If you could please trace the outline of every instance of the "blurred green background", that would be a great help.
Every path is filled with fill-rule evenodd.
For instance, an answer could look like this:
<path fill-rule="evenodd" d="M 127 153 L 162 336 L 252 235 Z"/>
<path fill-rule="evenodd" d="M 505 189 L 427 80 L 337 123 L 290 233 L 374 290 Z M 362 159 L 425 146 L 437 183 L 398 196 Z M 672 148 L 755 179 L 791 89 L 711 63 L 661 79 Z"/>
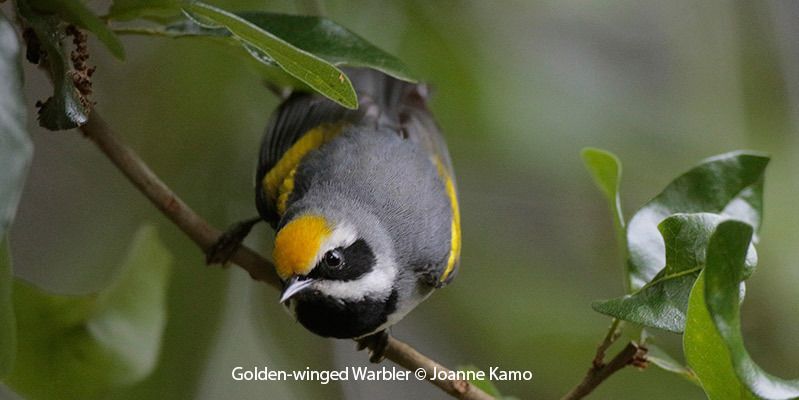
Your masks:
<path fill-rule="evenodd" d="M 628 217 L 673 178 L 706 156 L 742 148 L 766 151 L 774 156 L 766 177 L 765 218 L 761 239 L 759 271 L 751 278 L 743 311 L 745 338 L 754 359 L 773 374 L 794 378 L 799 367 L 798 259 L 799 139 L 799 3 L 789 0 L 709 2 L 697 1 L 660 2 L 555 0 L 486 2 L 323 1 L 326 15 L 399 57 L 436 89 L 431 105 L 445 132 L 458 176 L 464 241 L 461 271 L 454 284 L 439 292 L 394 328 L 393 334 L 449 367 L 467 364 L 534 371 L 533 382 L 498 382 L 502 394 L 544 399 L 557 398 L 581 379 L 610 320 L 590 309 L 590 301 L 622 295 L 621 268 L 607 206 L 582 167 L 578 151 L 588 145 L 615 151 L 625 165 L 621 201 Z M 11 239 L 16 275 L 59 293 L 87 293 L 101 288 L 111 277 L 138 225 L 153 221 L 177 259 L 169 293 L 169 316 L 159 366 L 147 380 L 109 395 L 110 399 L 401 398 L 447 398 L 435 386 L 413 382 L 346 382 L 342 383 L 236 382 L 229 376 L 233 366 L 267 366 L 278 369 L 325 369 L 368 364 L 366 354 L 354 352 L 354 343 L 317 338 L 292 321 L 277 303 L 277 293 L 236 268 L 205 267 L 200 251 L 150 205 L 92 145 L 75 132 L 46 132 L 30 117 L 36 153 Z M 92 42 L 97 110 L 181 197 L 218 228 L 255 214 L 252 180 L 262 129 L 278 100 L 262 86 L 254 71 L 226 47 L 198 40 L 126 37 L 127 62 L 116 61 L 96 42 Z M 602 384 L 593 399 L 647 399 L 705 398 L 699 387 L 653 366 L 641 372 L 629 367 Z M 303 11 L 288 1 L 208 1 L 231 10 Z M 50 87 L 40 71 L 27 67 L 28 103 L 45 98 Z M 246 243 L 270 255 L 272 232 L 262 225 Z M 679 356 L 680 337 L 661 331 L 655 340 Z"/>

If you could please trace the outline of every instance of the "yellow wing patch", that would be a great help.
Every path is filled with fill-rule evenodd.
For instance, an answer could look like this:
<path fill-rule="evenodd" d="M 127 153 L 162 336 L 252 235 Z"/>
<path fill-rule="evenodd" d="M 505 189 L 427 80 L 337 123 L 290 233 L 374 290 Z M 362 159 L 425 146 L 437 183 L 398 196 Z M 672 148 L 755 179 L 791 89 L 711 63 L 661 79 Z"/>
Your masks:
<path fill-rule="evenodd" d="M 325 218 L 317 215 L 303 215 L 286 224 L 276 235 L 273 256 L 277 272 L 281 279 L 287 279 L 293 275 L 306 275 L 314 266 L 315 260 L 321 245 L 332 232 Z"/>
<path fill-rule="evenodd" d="M 444 282 L 453 270 L 460 257 L 461 245 L 461 231 L 459 205 L 455 188 L 452 178 L 439 159 L 436 159 L 436 164 L 440 175 L 444 181 L 446 192 L 451 204 L 452 215 L 451 234 L 451 248 L 447 263 L 446 269 L 440 278 L 440 282 Z"/>
<path fill-rule="evenodd" d="M 282 215 L 285 211 L 286 203 L 294 187 L 293 179 L 297 167 L 303 158 L 311 151 L 318 148 L 340 134 L 347 123 L 324 123 L 308 131 L 288 149 L 277 163 L 266 175 L 261 182 L 263 189 L 271 201 L 276 202 L 278 214 Z"/>
<path fill-rule="evenodd" d="M 288 199 L 292 192 L 294 188 L 294 178 L 296 171 L 296 167 L 292 169 L 288 175 L 283 181 L 279 189 L 276 206 L 278 215 L 284 215 Z"/>

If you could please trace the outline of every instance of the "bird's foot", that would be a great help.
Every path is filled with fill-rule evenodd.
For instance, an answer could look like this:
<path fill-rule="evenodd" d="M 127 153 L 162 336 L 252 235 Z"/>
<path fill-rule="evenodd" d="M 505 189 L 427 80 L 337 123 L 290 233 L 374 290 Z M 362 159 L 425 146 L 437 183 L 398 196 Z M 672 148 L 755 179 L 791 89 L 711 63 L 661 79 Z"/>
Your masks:
<path fill-rule="evenodd" d="M 238 249 L 243 241 L 250 232 L 254 225 L 261 221 L 260 217 L 250 218 L 236 223 L 229 227 L 210 248 L 206 251 L 206 264 L 226 264 Z"/>
<path fill-rule="evenodd" d="M 369 349 L 369 360 L 373 363 L 380 363 L 385 357 L 385 352 L 388 346 L 390 335 L 387 328 L 381 331 L 357 340 L 357 350 Z"/>

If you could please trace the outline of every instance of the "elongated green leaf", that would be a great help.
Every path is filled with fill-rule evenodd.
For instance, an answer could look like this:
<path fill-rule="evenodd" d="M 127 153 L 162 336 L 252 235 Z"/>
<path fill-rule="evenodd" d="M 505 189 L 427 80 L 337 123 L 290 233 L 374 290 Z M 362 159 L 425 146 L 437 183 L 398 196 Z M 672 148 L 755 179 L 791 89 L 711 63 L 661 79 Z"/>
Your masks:
<path fill-rule="evenodd" d="M 679 375 L 693 383 L 700 384 L 694 372 L 687 368 L 658 346 L 653 344 L 648 343 L 646 346 L 647 350 L 646 359 L 651 363 L 662 369 Z"/>
<path fill-rule="evenodd" d="M 748 224 L 735 221 L 728 221 L 719 225 L 708 247 L 704 294 L 706 310 L 711 318 L 716 339 L 721 339 L 736 375 L 742 384 L 757 396 L 764 399 L 777 400 L 799 398 L 799 379 L 786 380 L 768 374 L 753 361 L 746 350 L 741 332 L 740 301 L 739 284 L 746 274 L 744 264 L 746 249 L 754 231 Z"/>
<path fill-rule="evenodd" d="M 172 255 L 158 240 L 154 227 L 144 227 L 136 234 L 129 253 L 115 281 L 108 287 L 95 295 L 83 296 L 51 295 L 24 282 L 16 282 L 14 294 L 14 303 L 18 324 L 19 349 L 16 365 L 6 384 L 29 399 L 89 399 L 101 397 L 110 388 L 141 380 L 153 369 L 158 358 L 161 339 L 166 320 L 166 291 Z"/>
<path fill-rule="evenodd" d="M 626 261 L 628 257 L 627 250 L 625 221 L 622 212 L 619 192 L 622 168 L 619 160 L 614 154 L 600 149 L 590 148 L 585 148 L 580 152 L 586 168 L 592 176 L 595 184 L 605 196 L 609 204 L 613 220 L 616 240 L 621 258 Z M 624 280 L 625 290 L 628 293 L 631 289 L 631 285 L 627 263 L 625 262 Z"/>
<path fill-rule="evenodd" d="M 266 63 L 274 62 L 289 74 L 306 84 L 319 93 L 348 108 L 355 109 L 358 105 L 357 97 L 349 79 L 343 72 L 331 64 L 305 51 L 293 46 L 282 39 L 246 20 L 234 14 L 200 2 L 196 2 L 186 6 L 185 10 L 196 19 L 209 24 L 226 28 L 249 49 L 256 50 L 269 58 L 262 60 Z"/>
<path fill-rule="evenodd" d="M 618 219 L 623 220 L 620 216 L 619 203 L 619 190 L 621 175 L 621 164 L 617 157 L 613 154 L 604 150 L 593 148 L 584 148 L 581 153 L 586 168 L 591 174 L 597 187 L 601 190 L 614 210 L 614 214 Z"/>
<path fill-rule="evenodd" d="M 704 213 L 676 214 L 664 220 L 658 227 L 665 243 L 666 265 L 649 283 L 631 295 L 604 301 L 592 303 L 592 307 L 598 312 L 646 326 L 654 327 L 679 333 L 684 330 L 690 292 L 700 271 L 704 267 L 708 242 L 716 227 L 727 218 L 718 214 Z M 750 245 L 746 263 L 747 277 L 751 274 L 757 263 L 755 247 Z"/>
<path fill-rule="evenodd" d="M 653 279 L 665 264 L 665 252 L 663 240 L 657 229 L 658 224 L 667 217 L 676 213 L 690 213 L 707 212 L 721 214 L 750 223 L 758 231 L 762 217 L 762 190 L 763 174 L 770 158 L 760 154 L 745 152 L 732 152 L 708 159 L 673 181 L 657 196 L 638 211 L 629 222 L 627 230 L 627 237 L 630 260 L 630 271 L 633 290 L 640 288 Z"/>
<path fill-rule="evenodd" d="M 366 67 L 378 70 L 400 79 L 412 82 L 416 81 L 407 67 L 398 59 L 342 26 L 326 18 L 261 12 L 246 12 L 236 14 L 294 46 L 317 56 L 337 66 Z M 196 37 L 215 38 L 225 40 L 231 36 L 226 29 L 204 27 L 190 20 L 176 22 L 165 27 L 145 28 L 123 28 L 118 31 L 122 33 L 174 37 Z M 306 85 L 287 74 L 273 63 L 268 62 L 261 67 L 266 70 L 265 76 L 273 83 L 283 86 L 289 86 L 301 89 L 308 89 Z M 265 55 L 256 53 L 255 57 L 262 62 Z"/>
<path fill-rule="evenodd" d="M 71 23 L 88 30 L 96 35 L 101 42 L 110 50 L 113 55 L 119 59 L 124 59 L 124 49 L 119 39 L 108 27 L 105 23 L 79 0 L 20 0 L 29 2 L 33 9 L 38 12 L 55 13 L 61 17 L 64 21 Z"/>
<path fill-rule="evenodd" d="M 180 15 L 182 0 L 114 0 L 108 14 L 108 19 L 123 20 L 129 20 L 142 17 L 148 17 L 165 18 Z"/>
<path fill-rule="evenodd" d="M 621 163 L 615 155 L 609 152 L 600 149 L 590 148 L 584 148 L 581 153 L 586 169 L 590 172 L 595 183 L 605 196 L 609 203 L 612 211 L 617 232 L 624 239 L 624 220 L 620 204 L 619 191 L 622 170 Z"/>
<path fill-rule="evenodd" d="M 38 39 L 38 46 L 28 47 L 28 59 L 37 64 L 41 58 L 46 56 L 48 68 L 54 83 L 54 94 L 43 103 L 39 110 L 39 122 L 42 127 L 52 130 L 61 130 L 74 128 L 85 123 L 88 119 L 89 107 L 90 103 L 75 86 L 71 61 L 67 51 L 63 46 L 65 35 L 59 16 L 35 11 L 27 1 L 19 0 L 17 6 L 19 15 L 25 20 L 26 25 L 32 29 Z"/>
<path fill-rule="evenodd" d="M 297 47 L 321 58 L 335 65 L 343 65 L 355 67 L 369 67 L 406 81 L 415 81 L 408 69 L 399 59 L 375 46 L 360 36 L 328 19 L 314 16 L 304 16 L 259 12 L 247 12 L 238 14 L 244 19 Z"/>
<path fill-rule="evenodd" d="M 710 400 L 732 400 L 757 399 L 753 394 L 739 381 L 733 369 L 730 355 L 716 329 L 705 304 L 705 270 L 699 276 L 691 292 L 685 332 L 683 336 L 683 351 L 688 365 L 698 378 L 704 391 Z"/>
<path fill-rule="evenodd" d="M 396 78 L 412 82 L 416 81 L 406 65 L 397 58 L 374 45 L 362 37 L 333 21 L 322 17 L 293 15 L 264 12 L 242 12 L 236 14 L 240 17 L 296 47 L 314 55 L 336 66 L 367 67 L 381 71 Z M 224 29 L 203 27 L 192 21 L 179 21 L 164 27 L 136 29 L 129 28 L 119 30 L 124 33 L 178 37 L 230 37 L 229 32 Z"/>
<path fill-rule="evenodd" d="M 16 212 L 32 153 L 32 144 L 26 130 L 26 116 L 22 86 L 22 74 L 19 55 L 19 46 L 17 36 L 9 21 L 0 12 L 0 378 L 4 377 L 12 368 L 16 351 L 16 325 L 12 302 L 12 272 L 10 256 L 6 236 Z"/>

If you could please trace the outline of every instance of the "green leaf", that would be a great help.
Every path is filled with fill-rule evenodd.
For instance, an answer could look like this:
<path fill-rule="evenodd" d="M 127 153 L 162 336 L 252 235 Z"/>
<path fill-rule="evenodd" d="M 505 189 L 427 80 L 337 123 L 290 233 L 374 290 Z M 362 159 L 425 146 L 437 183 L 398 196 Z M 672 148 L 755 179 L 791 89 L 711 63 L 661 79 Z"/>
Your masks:
<path fill-rule="evenodd" d="M 706 249 L 711 236 L 717 227 L 727 217 L 716 214 L 704 213 L 676 214 L 664 220 L 658 227 L 665 243 L 666 265 L 650 282 L 633 294 L 609 300 L 593 303 L 592 307 L 598 312 L 639 324 L 679 333 L 684 330 L 690 292 L 700 271 L 705 266 Z M 757 265 L 757 256 L 754 246 L 750 245 L 746 263 L 747 278 Z"/>
<path fill-rule="evenodd" d="M 691 292 L 685 332 L 683 336 L 683 351 L 688 365 L 698 378 L 709 400 L 757 399 L 747 388 L 740 383 L 733 369 L 729 353 L 714 326 L 712 320 L 705 304 L 705 271 L 702 271 Z"/>
<path fill-rule="evenodd" d="M 739 381 L 759 398 L 776 400 L 799 398 L 799 380 L 786 380 L 768 374 L 753 361 L 746 350 L 741 332 L 740 297 L 739 283 L 746 277 L 746 271 L 744 266 L 747 248 L 753 234 L 752 226 L 736 221 L 728 221 L 719 225 L 708 246 L 704 288 L 704 307 L 711 326 L 707 326 L 709 321 L 704 320 L 705 328 L 710 328 L 712 339 L 722 342 L 713 346 L 722 348 L 728 362 L 721 367 L 732 368 Z"/>
<path fill-rule="evenodd" d="M 614 218 L 618 221 L 623 221 L 620 206 L 619 191 L 622 168 L 619 160 L 614 154 L 601 149 L 591 148 L 584 148 L 581 153 L 586 168 L 592 176 L 595 183 L 605 196 L 609 203 L 614 213 Z"/>
<path fill-rule="evenodd" d="M 65 21 L 71 23 L 88 30 L 95 34 L 102 43 L 110 50 L 113 55 L 119 59 L 124 59 L 124 49 L 119 39 L 100 18 L 84 5 L 82 1 L 78 0 L 22 0 L 28 2 L 35 11 L 43 13 L 56 13 Z"/>
<path fill-rule="evenodd" d="M 108 14 L 108 19 L 121 20 L 129 20 L 144 17 L 167 18 L 179 15 L 181 10 L 182 0 L 114 0 Z"/>
<path fill-rule="evenodd" d="M 611 212 L 613 216 L 614 227 L 619 248 L 619 253 L 623 259 L 627 259 L 626 229 L 620 201 L 619 192 L 622 169 L 621 163 L 617 157 L 612 153 L 600 149 L 592 148 L 584 148 L 581 153 L 585 166 L 591 175 L 596 185 L 605 196 L 610 206 Z M 625 271 L 625 287 L 628 292 L 630 291 L 630 284 L 627 271 Z"/>
<path fill-rule="evenodd" d="M 158 358 L 162 334 L 166 321 L 166 292 L 172 256 L 159 240 L 153 227 L 146 226 L 138 231 L 116 279 L 105 289 L 95 295 L 79 296 L 52 295 L 19 280 L 14 287 L 14 304 L 17 317 L 19 345 L 16 365 L 6 383 L 28 399 L 89 399 L 101 397 L 111 388 L 142 380 L 154 367 Z"/>
<path fill-rule="evenodd" d="M 347 108 L 354 109 L 358 106 L 357 96 L 348 77 L 339 69 L 327 62 L 305 51 L 293 46 L 282 39 L 234 14 L 200 2 L 196 2 L 186 6 L 185 10 L 197 21 L 208 22 L 211 26 L 224 27 L 248 49 L 257 57 L 261 56 L 262 61 L 268 64 L 272 61 L 295 78 L 303 82 L 316 91 Z"/>
<path fill-rule="evenodd" d="M 646 345 L 647 351 L 646 356 L 646 360 L 664 370 L 675 373 L 696 384 L 700 384 L 694 372 L 683 365 L 658 346 L 650 343 Z"/>
<path fill-rule="evenodd" d="M 304 51 L 315 55 L 337 66 L 366 67 L 378 70 L 400 79 L 412 82 L 416 81 L 407 67 L 398 59 L 342 26 L 328 19 L 320 17 L 291 15 L 265 12 L 244 12 L 237 15 Z M 176 38 L 185 37 L 230 38 L 229 32 L 224 29 L 203 27 L 189 20 L 176 22 L 165 27 L 149 28 L 120 28 L 119 33 L 164 36 Z M 273 76 L 277 70 L 282 75 L 288 75 L 272 64 L 261 64 L 270 70 L 268 77 L 273 81 L 285 85 L 299 86 L 305 88 L 304 84 L 289 76 Z M 263 57 L 256 54 L 256 58 Z"/>
<path fill-rule="evenodd" d="M 367 67 L 378 70 L 399 79 L 413 82 L 415 81 L 407 67 L 399 59 L 375 46 L 360 36 L 340 25 L 326 18 L 261 12 L 246 12 L 238 14 L 242 18 L 267 31 L 295 46 L 319 57 L 337 66 L 342 65 L 357 67 Z"/>
<path fill-rule="evenodd" d="M 65 37 L 65 33 L 60 20 L 56 15 L 40 13 L 34 10 L 27 1 L 21 0 L 17 3 L 18 14 L 25 20 L 25 25 L 31 28 L 38 39 L 38 46 L 29 46 L 27 56 L 32 62 L 37 63 L 46 56 L 49 71 L 54 83 L 54 94 L 41 105 L 38 115 L 40 126 L 52 130 L 61 130 L 74 128 L 85 123 L 88 119 L 89 108 L 90 102 L 80 92 L 76 87 L 72 76 L 74 72 L 70 58 L 62 43 Z"/>
<path fill-rule="evenodd" d="M 762 217 L 762 194 L 763 174 L 770 158 L 760 154 L 747 152 L 732 152 L 708 159 L 671 182 L 661 193 L 641 208 L 630 221 L 627 228 L 630 276 L 633 290 L 640 288 L 653 279 L 665 264 L 665 250 L 663 240 L 657 229 L 658 224 L 667 217 L 676 213 L 692 213 L 705 212 L 721 214 L 747 222 L 758 231 Z"/>

